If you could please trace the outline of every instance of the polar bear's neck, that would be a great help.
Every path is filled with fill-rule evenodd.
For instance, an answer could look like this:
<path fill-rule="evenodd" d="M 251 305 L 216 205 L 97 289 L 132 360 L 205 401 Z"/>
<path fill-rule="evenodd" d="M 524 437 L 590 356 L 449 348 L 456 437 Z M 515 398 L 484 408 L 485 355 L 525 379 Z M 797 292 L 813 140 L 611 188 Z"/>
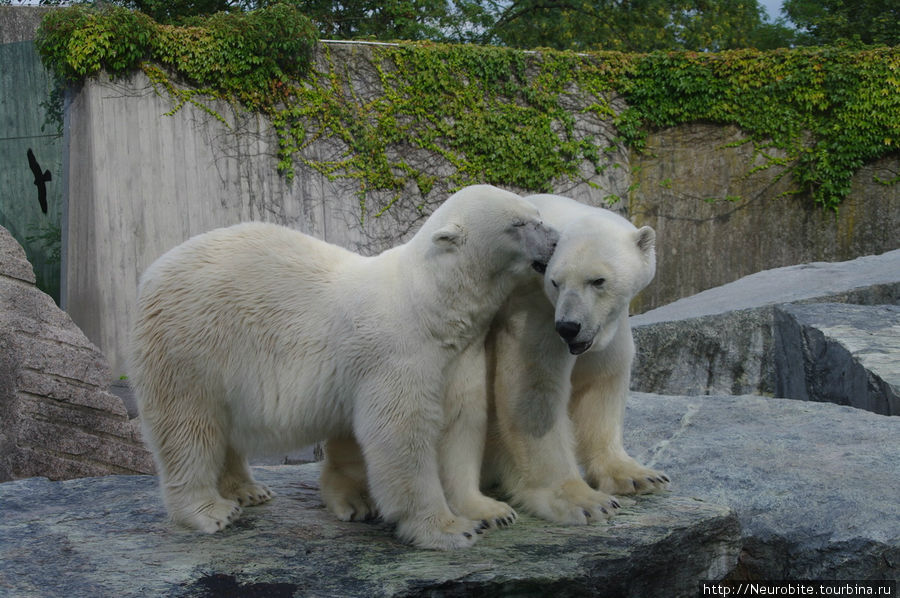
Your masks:
<path fill-rule="evenodd" d="M 408 282 L 410 312 L 415 314 L 434 337 L 452 339 L 453 344 L 468 342 L 485 334 L 492 319 L 513 288 L 517 278 L 511 272 L 486 270 L 483 256 L 468 260 L 463 252 L 456 254 L 453 259 L 435 260 L 411 244 L 403 247 L 404 257 L 395 261 L 405 269 L 403 275 Z"/>

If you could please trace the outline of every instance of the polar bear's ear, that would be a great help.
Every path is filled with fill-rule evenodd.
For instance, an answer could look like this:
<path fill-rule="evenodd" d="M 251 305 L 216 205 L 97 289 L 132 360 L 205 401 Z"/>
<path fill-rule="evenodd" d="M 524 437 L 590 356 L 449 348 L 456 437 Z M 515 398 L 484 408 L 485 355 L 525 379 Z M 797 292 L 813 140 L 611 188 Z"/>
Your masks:
<path fill-rule="evenodd" d="M 656 237 L 654 229 L 648 226 L 644 226 L 636 231 L 636 245 L 645 256 L 649 256 L 653 254 L 655 250 L 655 241 Z"/>
<path fill-rule="evenodd" d="M 459 246 L 463 243 L 464 237 L 462 227 L 455 223 L 451 223 L 435 231 L 431 237 L 432 243 L 437 246 L 449 249 Z"/>

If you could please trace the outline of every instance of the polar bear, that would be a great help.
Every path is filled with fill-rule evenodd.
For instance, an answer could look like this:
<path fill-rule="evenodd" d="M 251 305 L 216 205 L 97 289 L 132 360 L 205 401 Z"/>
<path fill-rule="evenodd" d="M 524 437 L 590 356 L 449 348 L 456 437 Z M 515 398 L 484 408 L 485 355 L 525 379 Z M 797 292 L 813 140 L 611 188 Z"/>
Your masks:
<path fill-rule="evenodd" d="M 651 281 L 655 273 L 655 232 L 649 227 L 638 228 L 612 212 L 553 195 L 527 196 L 547 223 L 560 231 L 561 237 L 543 278 L 536 274 L 522 280 L 499 311 L 486 338 L 486 366 L 477 355 L 461 363 L 449 387 L 471 397 L 486 393 L 490 396 L 491 418 L 486 448 L 468 451 L 441 450 L 441 468 L 471 471 L 473 466 L 460 467 L 460 462 L 484 452 L 482 487 L 497 484 L 522 510 L 561 524 L 582 524 L 610 517 L 621 504 L 611 494 L 625 495 L 663 490 L 669 483 L 668 475 L 639 465 L 623 448 L 623 422 L 634 349 L 627 308 L 632 298 Z M 351 439 L 341 439 L 337 446 L 328 443 L 321 485 L 327 506 L 343 519 L 361 518 L 377 514 L 368 500 L 363 458 Z"/>
<path fill-rule="evenodd" d="M 637 228 L 617 214 L 556 195 L 538 195 L 525 198 L 539 210 L 544 221 L 560 231 L 561 238 L 542 280 L 534 276 L 518 286 L 497 315 L 487 341 L 489 389 L 492 417 L 485 455 L 485 482 L 498 482 L 515 507 L 551 521 L 566 524 L 583 524 L 609 517 L 620 505 L 610 494 L 634 494 L 664 489 L 670 480 L 665 474 L 642 466 L 627 454 L 623 446 L 623 422 L 634 347 L 628 316 L 629 301 L 650 282 L 655 273 L 655 233 L 651 227 Z"/>
<path fill-rule="evenodd" d="M 173 520 L 209 533 L 225 528 L 239 516 L 240 507 L 268 501 L 272 492 L 252 479 L 245 456 L 293 449 L 324 439 L 354 436 L 362 446 L 372 499 L 385 520 L 397 523 L 397 536 L 420 547 L 444 549 L 473 545 L 482 523 L 450 511 L 440 479 L 436 445 L 450 418 L 479 405 L 444 405 L 448 376 L 473 342 L 480 344 L 497 309 L 520 280 L 549 260 L 558 234 L 542 224 L 536 209 L 516 195 L 487 185 L 467 187 L 446 200 L 407 243 L 368 258 L 283 227 L 262 223 L 246 223 L 195 236 L 155 261 L 141 279 L 129 374 L 138 397 L 145 437 L 154 455 L 167 508 Z"/>

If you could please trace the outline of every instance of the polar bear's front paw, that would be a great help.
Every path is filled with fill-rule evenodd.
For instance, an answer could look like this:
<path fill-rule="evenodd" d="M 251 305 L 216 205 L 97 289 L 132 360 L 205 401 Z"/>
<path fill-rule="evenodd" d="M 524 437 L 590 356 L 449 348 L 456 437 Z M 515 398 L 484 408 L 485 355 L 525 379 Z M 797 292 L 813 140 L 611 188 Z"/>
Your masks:
<path fill-rule="evenodd" d="M 595 459 L 586 471 L 586 477 L 590 485 L 600 491 L 615 494 L 624 495 L 643 494 L 661 491 L 667 489 L 671 479 L 662 472 L 645 467 L 629 457 L 625 459 L 620 458 L 600 459 Z"/>
<path fill-rule="evenodd" d="M 592 489 L 582 478 L 573 478 L 551 486 L 525 490 L 521 492 L 515 497 L 524 509 L 537 516 L 556 523 L 572 525 L 582 525 L 610 518 L 621 505 L 614 497 Z"/>
<path fill-rule="evenodd" d="M 206 533 L 213 533 L 223 530 L 234 522 L 241 514 L 242 510 L 236 501 L 219 498 L 194 503 L 173 514 L 173 518 L 177 521 Z"/>
<path fill-rule="evenodd" d="M 397 534 L 400 539 L 421 548 L 445 550 L 470 547 L 475 543 L 479 535 L 483 533 L 483 526 L 481 522 L 477 522 L 461 517 L 451 516 L 409 520 L 401 520 L 397 526 Z"/>
<path fill-rule="evenodd" d="M 266 485 L 256 482 L 251 482 L 243 484 L 222 492 L 224 498 L 236 501 L 241 507 L 254 506 L 266 502 L 272 498 L 274 494 Z"/>
<path fill-rule="evenodd" d="M 469 519 L 482 522 L 484 528 L 491 527 L 496 528 L 507 527 L 513 524 L 518 516 L 515 510 L 507 504 L 493 499 L 484 495 L 478 494 L 470 497 L 454 508 L 454 510 Z"/>

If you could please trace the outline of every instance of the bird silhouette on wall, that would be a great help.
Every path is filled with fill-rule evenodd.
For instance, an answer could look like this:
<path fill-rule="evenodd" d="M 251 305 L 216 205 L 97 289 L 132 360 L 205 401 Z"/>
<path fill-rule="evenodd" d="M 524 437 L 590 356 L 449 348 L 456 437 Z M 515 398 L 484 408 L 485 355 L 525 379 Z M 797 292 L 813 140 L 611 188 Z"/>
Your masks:
<path fill-rule="evenodd" d="M 38 194 L 38 199 L 42 212 L 46 214 L 48 209 L 47 202 L 47 195 L 46 182 L 51 181 L 52 177 L 49 169 L 42 172 L 39 164 L 37 161 L 31 148 L 27 150 L 29 166 L 34 176 L 34 184 L 37 188 Z"/>

